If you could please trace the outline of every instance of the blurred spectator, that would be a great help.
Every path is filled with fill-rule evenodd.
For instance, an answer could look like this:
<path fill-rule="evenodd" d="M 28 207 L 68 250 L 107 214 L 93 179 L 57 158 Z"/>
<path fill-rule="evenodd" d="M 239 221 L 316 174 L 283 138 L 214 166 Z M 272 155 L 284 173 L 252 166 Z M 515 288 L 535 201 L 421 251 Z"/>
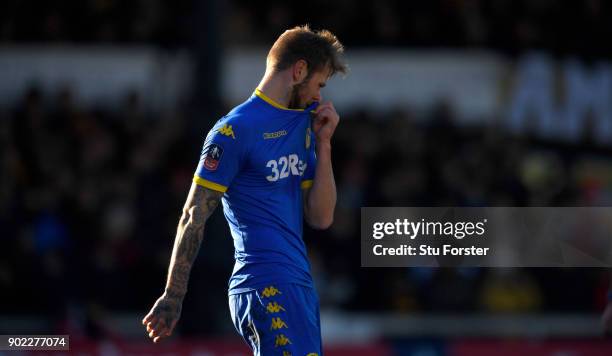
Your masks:
<path fill-rule="evenodd" d="M 17 107 L 0 109 L 0 266 L 1 314 L 40 314 L 56 321 L 59 327 L 92 336 L 109 333 L 95 321 L 108 310 L 139 312 L 158 296 L 159 281 L 163 278 L 180 212 L 198 159 L 201 142 L 194 140 L 181 112 L 162 117 L 144 112 L 138 92 L 129 94 L 119 111 L 78 106 L 69 87 L 53 98 L 32 87 Z M 333 227 L 325 232 L 306 230 L 305 235 L 323 306 L 363 311 L 417 312 L 422 311 L 461 311 L 516 312 L 593 311 L 601 305 L 602 282 L 598 271 L 547 270 L 395 269 L 385 277 L 359 267 L 359 219 L 361 206 L 568 206 L 609 205 L 612 201 L 612 173 L 609 147 L 597 147 L 591 142 L 592 132 L 586 129 L 583 143 L 571 144 L 510 135 L 495 127 L 457 127 L 453 109 L 442 101 L 428 113 L 394 110 L 381 114 L 364 109 L 343 114 L 343 122 L 334 139 L 334 165 L 339 198 Z M 331 29 L 349 48 L 361 46 L 487 48 L 514 54 L 529 48 L 546 49 L 561 56 L 569 54 L 605 59 L 612 55 L 610 4 L 600 0 L 561 2 L 545 0 L 499 0 L 481 1 L 443 0 L 412 2 L 385 0 L 370 3 L 349 1 L 293 3 L 279 1 L 257 2 L 234 0 L 224 6 L 223 44 L 254 45 L 267 42 L 288 26 L 305 23 Z M 10 0 L 0 3 L 0 45 L 32 43 L 147 45 L 176 48 L 190 43 L 191 1 L 129 1 L 107 0 L 35 2 L 31 0 Z M 209 224 L 201 255 L 194 269 L 194 285 L 184 303 L 196 316 L 185 315 L 180 327 L 184 333 L 217 330 L 215 323 L 225 319 L 225 290 L 232 265 L 231 240 L 219 212 Z M 205 326 L 197 315 L 212 316 Z"/>
<path fill-rule="evenodd" d="M 327 27 L 339 36 L 347 46 L 478 47 L 497 49 L 509 53 L 530 49 L 545 49 L 561 55 L 576 54 L 592 58 L 612 56 L 612 48 L 606 44 L 612 33 L 612 22 L 608 21 L 611 11 L 610 4 L 600 0 L 565 2 L 545 0 L 519 0 L 463 1 L 443 0 L 412 2 L 385 0 L 369 3 L 356 3 L 352 1 L 336 1 L 332 3 L 316 0 L 305 4 L 270 0 L 262 3 L 242 0 L 232 0 L 220 8 L 225 18 L 222 29 L 224 44 L 250 45 L 267 43 L 267 39 L 275 37 L 289 26 L 308 23 L 315 27 Z M 135 0 L 129 1 L 108 0 L 35 2 L 31 0 L 10 0 L 0 3 L 0 43 L 48 42 L 55 43 L 96 43 L 109 44 L 144 43 L 173 48 L 189 44 L 192 38 L 189 32 L 193 2 L 164 0 L 146 1 Z"/>
<path fill-rule="evenodd" d="M 137 92 L 128 96 L 122 109 L 115 112 L 76 107 L 69 88 L 53 99 L 32 88 L 15 111 L 4 112 L 0 125 L 1 164 L 0 226 L 7 248 L 0 251 L 0 285 L 5 292 L 3 313 L 32 313 L 32 305 L 38 305 L 38 312 L 74 323 L 75 310 L 120 310 L 138 311 L 159 292 L 153 289 L 165 275 L 165 265 L 181 208 L 199 153 L 200 142 L 194 142 L 179 114 L 162 119 L 142 112 Z M 551 273 L 558 279 L 564 272 L 541 272 L 536 274 L 472 269 L 398 269 L 381 281 L 378 275 L 359 269 L 359 207 L 380 205 L 473 206 L 610 204 L 612 173 L 607 173 L 609 161 L 589 159 L 603 148 L 513 138 L 492 127 L 462 128 L 454 126 L 454 113 L 439 106 L 428 120 L 414 120 L 412 113 L 394 110 L 381 117 L 365 110 L 346 114 L 334 150 L 339 198 L 334 226 L 325 232 L 305 231 L 323 306 L 373 311 L 387 309 L 401 312 L 486 310 L 510 312 L 547 310 L 574 305 L 579 311 L 596 309 L 595 295 L 601 288 L 599 277 L 582 281 L 587 296 L 569 301 L 563 282 L 550 283 Z M 224 320 L 212 303 L 199 303 L 204 300 L 222 300 L 232 262 L 231 244 L 225 224 L 219 216 L 208 230 L 200 261 L 193 273 L 205 273 L 207 288 L 194 287 L 186 303 L 198 305 L 199 310 Z M 197 318 L 185 318 L 183 332 L 199 332 Z M 45 281 L 36 285 L 35 300 L 30 298 L 33 280 Z M 226 273 L 206 273 L 212 268 L 222 268 Z"/>

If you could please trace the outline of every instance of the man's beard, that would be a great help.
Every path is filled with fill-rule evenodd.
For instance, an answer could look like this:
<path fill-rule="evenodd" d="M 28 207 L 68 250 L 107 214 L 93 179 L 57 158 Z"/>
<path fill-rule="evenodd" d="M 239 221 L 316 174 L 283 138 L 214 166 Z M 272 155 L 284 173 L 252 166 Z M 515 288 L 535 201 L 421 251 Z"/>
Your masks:
<path fill-rule="evenodd" d="M 307 84 L 310 78 L 305 78 L 303 82 L 298 84 L 294 85 L 291 92 L 288 108 L 293 109 L 303 109 L 307 106 L 306 104 L 308 103 L 302 103 L 302 101 L 300 97 L 300 92 L 303 87 Z"/>

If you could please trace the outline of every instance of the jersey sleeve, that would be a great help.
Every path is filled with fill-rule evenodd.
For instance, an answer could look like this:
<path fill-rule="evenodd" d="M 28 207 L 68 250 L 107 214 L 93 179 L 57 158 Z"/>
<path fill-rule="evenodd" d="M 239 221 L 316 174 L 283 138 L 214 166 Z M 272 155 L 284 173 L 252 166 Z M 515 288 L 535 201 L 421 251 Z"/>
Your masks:
<path fill-rule="evenodd" d="M 247 131 L 240 130 L 234 120 L 220 119 L 209 132 L 204 142 L 200 157 L 199 163 L 196 170 L 193 181 L 197 184 L 210 189 L 221 192 L 226 192 L 234 178 L 239 171 L 244 160 L 244 155 L 247 136 L 242 134 Z"/>
<path fill-rule="evenodd" d="M 316 164 L 317 160 L 315 150 L 315 138 L 314 134 L 310 133 L 310 146 L 307 151 L 306 168 L 303 177 L 302 176 L 301 188 L 304 189 L 310 188 L 312 186 L 315 174 L 316 168 Z"/>

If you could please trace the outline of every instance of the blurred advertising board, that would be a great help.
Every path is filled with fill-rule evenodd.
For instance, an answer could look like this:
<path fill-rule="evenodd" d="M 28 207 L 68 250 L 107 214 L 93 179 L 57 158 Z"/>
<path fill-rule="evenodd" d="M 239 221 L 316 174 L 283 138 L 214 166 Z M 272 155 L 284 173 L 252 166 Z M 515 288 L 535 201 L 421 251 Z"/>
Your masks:
<path fill-rule="evenodd" d="M 211 339 L 203 341 L 182 339 L 168 340 L 157 344 L 147 341 L 113 341 L 71 340 L 70 353 L 84 356 L 89 355 L 127 355 L 136 356 L 165 355 L 222 356 L 251 356 L 252 352 L 243 340 L 238 338 L 230 339 Z M 390 345 L 382 343 L 370 343 L 357 345 L 343 344 L 337 344 L 325 346 L 325 356 L 370 356 L 374 355 L 387 356 L 394 355 Z M 32 355 L 66 355 L 65 351 L 31 351 L 23 354 Z"/>
<path fill-rule="evenodd" d="M 562 355 L 591 356 L 604 356 L 612 354 L 612 342 L 601 340 L 577 340 L 573 341 L 565 340 L 552 340 L 548 341 L 534 340 L 510 340 L 506 341 L 500 340 L 474 340 L 472 341 L 459 341 L 452 344 L 449 349 L 450 355 L 457 356 L 514 356 L 518 355 L 525 356 L 558 356 Z"/>
<path fill-rule="evenodd" d="M 325 356 L 492 356 L 555 356 L 564 355 L 587 356 L 606 356 L 612 354 L 612 342 L 599 339 L 589 340 L 580 339 L 574 340 L 508 339 L 510 340 L 496 339 L 440 340 L 398 339 L 384 343 L 380 342 L 362 345 L 329 345 L 325 347 Z M 234 356 L 249 356 L 253 354 L 241 339 L 231 340 L 227 339 L 211 340 L 204 341 L 187 340 L 173 341 L 167 341 L 158 345 L 147 342 L 128 343 L 124 342 L 98 341 L 71 342 L 70 354 L 87 355 L 130 355 L 134 356 L 155 355 Z M 24 355 L 65 355 L 67 352 L 32 351 L 20 353 Z"/>

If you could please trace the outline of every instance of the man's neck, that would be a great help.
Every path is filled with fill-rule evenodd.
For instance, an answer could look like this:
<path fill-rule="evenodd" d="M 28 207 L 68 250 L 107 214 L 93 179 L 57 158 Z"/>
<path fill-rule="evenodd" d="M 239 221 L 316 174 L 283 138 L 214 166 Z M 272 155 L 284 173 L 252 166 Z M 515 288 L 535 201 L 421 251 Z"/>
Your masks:
<path fill-rule="evenodd" d="M 288 81 L 283 78 L 282 74 L 277 74 L 275 75 L 266 73 L 261 81 L 258 86 L 258 89 L 262 92 L 268 97 L 284 107 L 288 107 L 290 102 L 291 90 L 290 84 L 288 84 Z"/>

